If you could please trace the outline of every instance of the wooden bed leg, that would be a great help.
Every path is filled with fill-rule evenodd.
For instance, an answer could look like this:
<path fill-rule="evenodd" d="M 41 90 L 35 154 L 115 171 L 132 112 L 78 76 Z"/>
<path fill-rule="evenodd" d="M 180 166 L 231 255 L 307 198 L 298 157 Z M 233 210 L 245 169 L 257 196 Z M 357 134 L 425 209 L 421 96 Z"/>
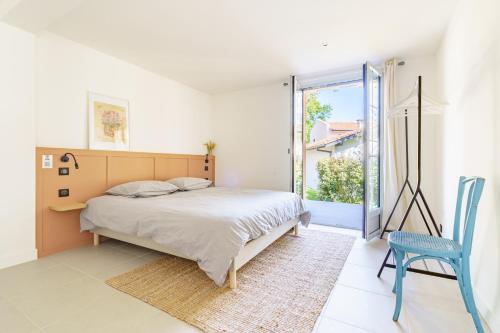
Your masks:
<path fill-rule="evenodd" d="M 93 233 L 93 244 L 94 246 L 98 246 L 100 243 L 100 241 L 99 234 Z"/>
<path fill-rule="evenodd" d="M 298 236 L 299 234 L 299 226 L 300 225 L 296 224 L 293 229 L 295 230 L 293 230 L 294 232 L 294 236 Z"/>
<path fill-rule="evenodd" d="M 237 288 L 237 284 L 236 271 L 234 260 L 233 261 L 229 270 L 229 281 L 230 289 L 235 289 Z"/>

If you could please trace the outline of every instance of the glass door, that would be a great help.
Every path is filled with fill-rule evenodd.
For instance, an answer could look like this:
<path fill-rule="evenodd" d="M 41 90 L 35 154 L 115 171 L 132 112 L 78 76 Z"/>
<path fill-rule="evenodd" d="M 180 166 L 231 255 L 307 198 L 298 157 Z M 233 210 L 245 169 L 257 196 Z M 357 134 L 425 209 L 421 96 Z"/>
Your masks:
<path fill-rule="evenodd" d="M 381 231 L 382 201 L 382 145 L 383 141 L 382 136 L 383 131 L 382 108 L 382 75 L 371 65 L 367 62 L 363 67 L 364 95 L 364 111 L 365 115 L 364 138 L 364 150 L 365 176 L 364 185 L 365 190 L 364 221 L 363 236 L 367 241 L 378 236 Z"/>
<path fill-rule="evenodd" d="M 291 99 L 292 113 L 291 117 L 292 121 L 292 192 L 296 193 L 303 198 L 304 192 L 304 184 L 303 179 L 304 169 L 303 156 L 304 152 L 303 133 L 304 128 L 303 97 L 303 92 L 298 87 L 296 77 L 292 75 L 291 80 Z"/>

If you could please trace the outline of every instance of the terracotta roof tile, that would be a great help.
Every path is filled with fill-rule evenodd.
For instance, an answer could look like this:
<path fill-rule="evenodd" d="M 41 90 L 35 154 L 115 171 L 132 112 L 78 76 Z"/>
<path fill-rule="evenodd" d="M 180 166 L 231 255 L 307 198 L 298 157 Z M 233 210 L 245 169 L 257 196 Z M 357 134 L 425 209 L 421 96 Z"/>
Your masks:
<path fill-rule="evenodd" d="M 330 134 L 326 138 L 312 142 L 306 145 L 306 150 L 314 149 L 335 143 L 344 139 L 351 136 L 358 135 L 362 133 L 361 122 L 329 122 Z"/>
<path fill-rule="evenodd" d="M 330 130 L 333 131 L 346 131 L 359 130 L 360 128 L 360 123 L 358 122 L 329 122 Z"/>

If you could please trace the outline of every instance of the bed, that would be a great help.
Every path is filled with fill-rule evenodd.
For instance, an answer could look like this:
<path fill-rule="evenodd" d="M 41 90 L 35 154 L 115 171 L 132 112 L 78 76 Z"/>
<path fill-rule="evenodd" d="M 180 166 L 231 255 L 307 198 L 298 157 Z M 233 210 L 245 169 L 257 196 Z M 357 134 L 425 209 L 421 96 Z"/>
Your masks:
<path fill-rule="evenodd" d="M 304 209 L 303 201 L 296 194 L 276 191 L 214 187 L 204 189 L 185 191 L 149 198 L 133 198 L 109 195 L 105 195 L 88 200 L 86 209 L 81 212 L 80 221 L 81 230 L 87 230 L 94 233 L 94 245 L 99 245 L 99 236 L 109 237 L 188 259 L 196 261 L 199 267 L 219 286 L 223 286 L 229 271 L 229 286 L 234 289 L 237 285 L 236 271 L 277 239 L 292 229 L 297 235 L 299 222 L 307 226 L 311 215 Z"/>

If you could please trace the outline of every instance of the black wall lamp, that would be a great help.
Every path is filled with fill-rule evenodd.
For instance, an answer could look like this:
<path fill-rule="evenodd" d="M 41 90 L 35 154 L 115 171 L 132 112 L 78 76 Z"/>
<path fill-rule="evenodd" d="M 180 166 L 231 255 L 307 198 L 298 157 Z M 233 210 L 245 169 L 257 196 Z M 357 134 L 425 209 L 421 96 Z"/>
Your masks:
<path fill-rule="evenodd" d="M 78 164 L 75 156 L 71 153 L 65 153 L 65 154 L 61 156 L 60 160 L 65 163 L 69 161 L 69 159 L 68 155 L 69 155 L 73 158 L 74 162 L 75 169 L 79 169 L 79 165 Z"/>

